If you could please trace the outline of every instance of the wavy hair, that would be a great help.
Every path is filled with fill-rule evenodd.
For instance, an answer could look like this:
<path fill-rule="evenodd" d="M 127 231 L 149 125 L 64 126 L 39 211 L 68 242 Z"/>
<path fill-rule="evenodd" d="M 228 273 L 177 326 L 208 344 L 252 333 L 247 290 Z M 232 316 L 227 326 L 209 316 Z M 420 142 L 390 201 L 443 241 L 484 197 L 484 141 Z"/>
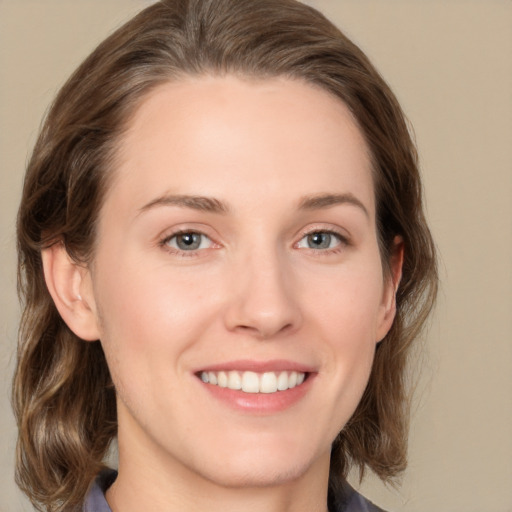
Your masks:
<path fill-rule="evenodd" d="M 402 236 L 405 252 L 402 278 L 397 293 L 397 314 L 391 330 L 377 348 L 370 379 L 359 406 L 332 446 L 330 485 L 331 491 L 353 466 L 373 470 L 382 480 L 390 480 L 405 469 L 409 410 L 406 369 L 412 343 L 416 339 L 434 303 L 437 287 L 435 248 L 424 217 L 416 150 L 403 114 L 395 96 L 361 50 L 316 10 L 293 0 L 163 0 L 143 10 L 99 45 L 63 86 L 48 113 L 28 165 L 17 223 L 19 293 L 23 308 L 13 389 L 13 405 L 19 428 L 16 480 L 38 510 L 52 512 L 77 509 L 99 469 L 117 429 L 115 391 L 99 340 L 88 344 L 73 334 L 60 317 L 45 285 L 40 252 L 56 241 L 62 242 L 73 259 L 86 265 L 93 260 L 97 218 L 108 186 L 118 143 L 134 111 L 155 86 L 187 76 L 232 74 L 260 78 L 283 76 L 313 84 L 335 95 L 348 106 L 362 131 L 372 157 L 380 250 L 384 268 L 395 236 Z"/>

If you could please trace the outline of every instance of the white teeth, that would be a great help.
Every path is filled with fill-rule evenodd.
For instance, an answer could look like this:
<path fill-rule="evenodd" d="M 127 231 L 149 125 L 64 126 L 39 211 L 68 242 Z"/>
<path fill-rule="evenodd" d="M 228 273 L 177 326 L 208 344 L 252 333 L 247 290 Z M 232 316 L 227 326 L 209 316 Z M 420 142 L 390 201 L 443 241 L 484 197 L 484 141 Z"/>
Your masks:
<path fill-rule="evenodd" d="M 228 383 L 228 378 L 226 373 L 221 371 L 220 373 L 219 371 L 217 378 L 217 382 L 219 387 L 227 387 Z"/>
<path fill-rule="evenodd" d="M 260 374 L 252 371 L 241 372 L 237 371 L 225 371 L 211 372 L 201 372 L 200 377 L 203 382 L 234 390 L 241 390 L 247 393 L 274 393 L 278 391 L 284 391 L 300 385 L 304 382 L 306 374 L 302 372 L 290 371 L 292 372 L 283 371 L 278 373 L 274 372 L 265 372 Z"/>
<path fill-rule="evenodd" d="M 247 393 L 259 393 L 259 379 L 257 374 L 253 372 L 244 372 L 242 376 L 242 390 Z"/>
<path fill-rule="evenodd" d="M 274 372 L 267 372 L 262 375 L 260 385 L 260 393 L 273 393 L 277 391 L 277 378 Z"/>
<path fill-rule="evenodd" d="M 289 388 L 294 388 L 297 384 L 297 373 L 295 372 L 291 372 L 289 376 L 289 382 L 288 384 Z"/>
<path fill-rule="evenodd" d="M 277 388 L 280 392 L 281 391 L 288 389 L 288 376 L 287 372 L 281 372 L 277 380 Z"/>
<path fill-rule="evenodd" d="M 227 387 L 234 390 L 238 390 L 242 389 L 242 379 L 239 373 L 235 371 L 230 371 L 228 375 L 228 385 Z"/>

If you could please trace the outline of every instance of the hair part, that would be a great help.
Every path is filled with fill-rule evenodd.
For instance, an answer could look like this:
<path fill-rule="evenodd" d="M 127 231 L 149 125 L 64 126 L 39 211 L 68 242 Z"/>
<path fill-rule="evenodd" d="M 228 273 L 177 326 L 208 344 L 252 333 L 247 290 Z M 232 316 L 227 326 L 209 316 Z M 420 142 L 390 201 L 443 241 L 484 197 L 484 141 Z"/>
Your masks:
<path fill-rule="evenodd" d="M 134 112 L 149 92 L 164 83 L 189 76 L 233 74 L 258 78 L 285 77 L 302 80 L 332 93 L 349 107 L 362 132 L 372 156 L 380 250 L 385 270 L 395 236 L 400 236 L 404 244 L 403 276 L 396 294 L 397 314 L 391 330 L 377 348 L 369 383 L 356 411 L 332 446 L 330 483 L 331 491 L 355 464 L 362 476 L 368 467 L 384 480 L 392 479 L 405 468 L 409 410 L 405 371 L 411 345 L 419 334 L 432 307 L 437 289 L 435 248 L 424 217 L 416 151 L 403 114 L 394 95 L 361 50 L 316 10 L 293 0 L 163 0 L 147 8 L 102 42 L 63 86 L 49 112 L 28 165 L 18 217 L 18 288 L 23 307 L 12 401 L 19 427 L 16 481 L 39 511 L 57 512 L 78 507 L 97 472 L 103 467 L 104 456 L 117 430 L 115 392 L 100 342 L 85 342 L 72 333 L 60 317 L 45 285 L 40 252 L 60 240 L 77 263 L 88 265 L 93 260 L 97 219 L 115 167 L 117 146 Z"/>

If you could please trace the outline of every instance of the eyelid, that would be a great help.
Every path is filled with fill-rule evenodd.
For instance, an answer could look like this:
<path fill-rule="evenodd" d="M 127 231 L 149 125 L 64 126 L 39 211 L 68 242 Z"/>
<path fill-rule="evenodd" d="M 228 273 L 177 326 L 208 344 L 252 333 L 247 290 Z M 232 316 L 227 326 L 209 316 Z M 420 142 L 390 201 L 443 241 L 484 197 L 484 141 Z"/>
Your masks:
<path fill-rule="evenodd" d="M 335 235 L 347 244 L 351 243 L 351 236 L 346 229 L 330 224 L 314 224 L 300 230 L 297 237 L 300 240 L 306 236 L 317 233 L 327 233 Z"/>
<path fill-rule="evenodd" d="M 192 252 L 195 250 L 203 250 L 207 248 L 203 247 L 199 247 L 196 249 L 191 249 L 187 250 L 185 249 L 181 249 L 178 246 L 174 247 L 169 244 L 174 239 L 178 240 L 180 236 L 187 235 L 195 235 L 201 237 L 202 239 L 199 245 L 201 246 L 204 241 L 203 239 L 208 240 L 213 245 L 213 241 L 206 234 L 192 231 L 185 231 L 183 232 L 179 232 L 167 237 L 163 242 L 165 244 L 173 249 L 178 250 L 176 251 Z"/>
<path fill-rule="evenodd" d="M 318 225 L 310 226 L 302 230 L 301 231 L 298 237 L 298 241 L 294 243 L 294 248 L 298 249 L 311 251 L 318 254 L 319 253 L 326 254 L 338 252 L 344 248 L 352 245 L 350 235 L 340 228 L 331 225 L 327 226 L 325 225 Z M 322 233 L 334 236 L 339 242 L 335 247 L 322 249 L 316 249 L 308 247 L 298 247 L 299 243 L 306 237 L 318 233 Z"/>
<path fill-rule="evenodd" d="M 216 249 L 221 247 L 221 244 L 216 241 L 215 237 L 208 233 L 207 231 L 209 231 L 206 226 L 195 227 L 183 225 L 165 230 L 157 239 L 157 245 L 167 252 L 177 256 L 188 257 L 197 256 L 201 253 L 210 249 Z M 203 236 L 210 240 L 211 244 L 210 247 L 187 250 L 183 250 L 178 247 L 174 248 L 169 245 L 169 240 L 184 234 L 195 234 Z"/>
<path fill-rule="evenodd" d="M 165 230 L 157 239 L 157 245 L 171 253 L 183 256 L 194 256 L 201 252 L 222 247 L 222 244 L 217 241 L 217 237 L 209 233 L 210 229 L 206 225 L 194 226 L 185 224 Z M 335 252 L 342 247 L 346 247 L 352 245 L 351 237 L 345 230 L 337 226 L 322 224 L 315 224 L 307 227 L 301 230 L 298 235 L 298 239 L 293 245 L 294 248 L 301 249 L 308 249 L 317 253 L 326 253 Z M 182 234 L 187 234 L 192 233 L 204 236 L 211 241 L 211 246 L 206 248 L 199 249 L 183 250 L 171 247 L 168 244 L 169 240 Z M 305 237 L 316 233 L 324 233 L 332 235 L 338 239 L 340 243 L 336 247 L 323 249 L 303 248 L 297 246 Z"/>

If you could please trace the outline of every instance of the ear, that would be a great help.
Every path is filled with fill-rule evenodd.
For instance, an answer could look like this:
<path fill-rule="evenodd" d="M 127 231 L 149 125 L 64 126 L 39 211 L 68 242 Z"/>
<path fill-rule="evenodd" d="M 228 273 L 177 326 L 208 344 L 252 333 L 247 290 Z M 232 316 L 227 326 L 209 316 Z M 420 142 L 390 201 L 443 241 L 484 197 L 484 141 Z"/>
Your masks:
<path fill-rule="evenodd" d="M 45 281 L 56 307 L 65 323 L 79 338 L 89 341 L 95 341 L 99 339 L 99 330 L 90 272 L 86 267 L 78 264 L 72 260 L 62 242 L 57 242 L 50 247 L 42 250 L 42 259 Z"/>
<path fill-rule="evenodd" d="M 383 294 L 379 319 L 379 323 L 377 327 L 377 342 L 379 342 L 384 338 L 391 328 L 396 314 L 396 293 L 401 280 L 404 254 L 404 245 L 403 240 L 400 236 L 396 236 L 393 241 L 393 245 L 390 256 L 389 267 L 390 273 L 385 278 Z"/>

